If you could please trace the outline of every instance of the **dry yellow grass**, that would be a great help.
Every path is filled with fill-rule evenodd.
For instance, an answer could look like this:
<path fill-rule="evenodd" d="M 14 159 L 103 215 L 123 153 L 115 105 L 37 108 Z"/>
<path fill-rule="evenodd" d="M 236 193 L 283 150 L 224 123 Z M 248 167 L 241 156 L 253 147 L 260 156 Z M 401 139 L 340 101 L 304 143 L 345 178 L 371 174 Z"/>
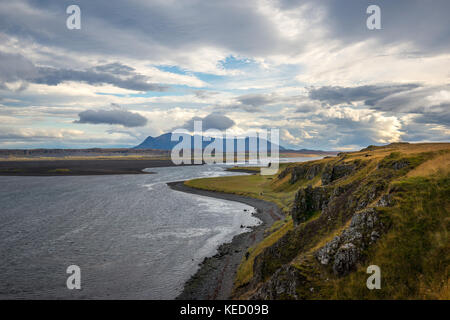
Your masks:
<path fill-rule="evenodd" d="M 436 174 L 441 173 L 445 174 L 450 172 L 450 153 L 447 153 L 436 157 L 420 165 L 416 168 L 410 171 L 407 175 L 408 177 L 427 176 Z"/>

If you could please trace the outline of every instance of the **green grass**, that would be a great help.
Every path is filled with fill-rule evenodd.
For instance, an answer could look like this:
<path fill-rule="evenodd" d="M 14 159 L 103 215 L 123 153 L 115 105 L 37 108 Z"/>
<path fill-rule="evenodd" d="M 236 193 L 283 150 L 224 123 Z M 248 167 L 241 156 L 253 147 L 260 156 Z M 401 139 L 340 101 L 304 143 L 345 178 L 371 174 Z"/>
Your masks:
<path fill-rule="evenodd" d="M 295 195 L 295 190 L 288 192 L 284 192 L 274 191 L 272 184 L 276 176 L 266 176 L 255 174 L 256 175 L 234 176 L 211 178 L 194 179 L 185 182 L 185 185 L 199 189 L 216 191 L 241 195 L 269 201 L 276 203 L 284 212 L 288 211 L 289 207 L 292 202 Z"/>
<path fill-rule="evenodd" d="M 244 257 L 237 271 L 235 282 L 235 287 L 239 287 L 245 285 L 252 279 L 253 275 L 253 269 L 254 259 L 266 248 L 276 243 L 281 237 L 285 235 L 288 231 L 293 229 L 293 220 L 289 217 L 286 221 L 281 219 L 281 226 L 277 230 L 271 233 L 255 246 L 251 247 L 248 251 L 250 254 L 247 260 L 244 255 Z"/>
<path fill-rule="evenodd" d="M 334 290 L 331 297 L 342 299 L 449 299 L 450 246 L 449 239 L 450 215 L 450 175 L 445 177 L 418 177 L 401 179 L 391 186 L 396 189 L 396 198 L 398 203 L 395 207 L 385 209 L 383 215 L 390 225 L 390 230 L 368 253 L 367 262 L 354 273 L 341 279 L 335 280 Z M 365 268 L 372 264 L 376 264 L 381 268 L 382 278 L 382 290 L 368 290 L 364 284 L 368 276 L 365 272 Z"/>
<path fill-rule="evenodd" d="M 56 168 L 58 169 L 54 169 L 47 171 L 50 173 L 61 173 L 59 174 L 69 173 L 71 170 L 67 168 Z"/>
<path fill-rule="evenodd" d="M 255 173 L 259 173 L 261 168 L 259 167 L 249 167 L 236 166 L 226 169 L 229 171 L 243 171 L 241 170 L 250 171 Z"/>

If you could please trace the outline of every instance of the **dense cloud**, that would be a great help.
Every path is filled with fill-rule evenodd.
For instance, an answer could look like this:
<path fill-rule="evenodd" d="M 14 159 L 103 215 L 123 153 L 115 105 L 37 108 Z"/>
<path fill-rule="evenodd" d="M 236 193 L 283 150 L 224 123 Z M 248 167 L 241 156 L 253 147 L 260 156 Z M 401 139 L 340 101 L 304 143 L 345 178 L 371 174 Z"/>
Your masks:
<path fill-rule="evenodd" d="M 178 1 L 171 6 L 163 1 L 134 1 L 125 5 L 121 2 L 100 0 L 94 2 L 87 0 L 77 2 L 82 11 L 82 28 L 76 32 L 68 31 L 65 25 L 67 3 L 50 1 L 23 1 L 16 3 L 3 3 L 0 7 L 0 30 L 8 30 L 11 35 L 19 37 L 27 36 L 45 45 L 54 45 L 70 49 L 74 52 L 110 54 L 112 52 L 121 56 L 138 56 L 144 58 L 149 55 L 154 59 L 163 60 L 170 56 L 179 55 L 182 47 L 187 52 L 192 49 L 205 46 L 214 47 L 224 47 L 232 51 L 238 51 L 250 54 L 261 54 L 278 51 L 289 43 L 278 36 L 276 27 L 266 17 L 258 11 L 258 2 L 253 0 L 244 2 L 228 1 Z M 20 28 L 8 28 L 12 25 L 20 25 Z"/>
<path fill-rule="evenodd" d="M 311 120 L 315 123 L 324 125 L 328 128 L 334 127 L 337 137 L 347 134 L 346 142 L 350 142 L 349 138 L 353 139 L 356 145 L 363 145 L 369 142 L 375 145 L 377 141 L 383 141 L 380 137 L 380 133 L 387 132 L 386 128 L 376 126 L 371 129 L 373 121 L 365 122 L 365 119 L 379 120 L 382 115 L 387 119 L 397 119 L 396 129 L 391 132 L 397 132 L 396 137 L 409 141 L 444 141 L 449 136 L 450 120 L 450 85 L 432 86 L 426 86 L 414 84 L 407 84 L 403 85 L 366 86 L 346 87 L 323 87 L 310 89 L 309 98 L 326 103 L 330 107 L 355 102 L 361 102 L 357 108 L 361 110 L 373 110 L 379 117 L 362 118 L 354 111 L 344 113 L 331 113 L 333 117 L 325 116 L 323 112 L 315 115 Z"/>
<path fill-rule="evenodd" d="M 82 11 L 82 29 L 75 32 L 65 29 L 65 12 L 67 2 L 29 0 L 2 3 L 0 9 L 0 29 L 15 37 L 27 37 L 45 45 L 63 47 L 74 52 L 110 55 L 112 51 L 120 56 L 149 56 L 156 60 L 164 60 L 170 57 L 174 58 L 199 47 L 221 48 L 247 56 L 262 56 L 272 54 L 295 54 L 305 49 L 305 44 L 311 40 L 308 36 L 320 28 L 332 39 L 339 39 L 348 43 L 373 38 L 385 43 L 392 43 L 406 41 L 414 43 L 421 51 L 434 52 L 448 49 L 450 28 L 448 16 L 450 4 L 447 0 L 422 1 L 418 0 L 380 0 L 376 2 L 382 9 L 382 32 L 370 32 L 366 27 L 366 8 L 374 1 L 366 0 L 348 0 L 344 1 L 326 0 L 283 0 L 264 3 L 256 0 L 240 1 L 177 1 L 175 5 L 168 5 L 163 1 L 133 1 L 126 5 L 118 1 L 98 0 L 94 2 L 88 0 L 76 1 Z M 290 35 L 290 29 L 299 25 L 301 32 Z M 281 22 L 289 23 L 286 28 Z"/>
<path fill-rule="evenodd" d="M 318 100 L 332 105 L 344 103 L 350 103 L 360 101 L 364 101 L 365 104 L 371 106 L 375 105 L 378 101 L 393 94 L 414 89 L 420 86 L 416 84 L 407 84 L 403 85 L 380 85 L 382 86 L 371 85 L 352 87 L 326 86 L 311 89 L 309 93 L 309 97 L 314 100 Z"/>
<path fill-rule="evenodd" d="M 262 94 L 250 94 L 246 95 L 240 96 L 236 99 L 244 105 L 248 105 L 250 106 L 257 107 L 269 104 L 273 101 L 273 98 L 268 95 Z"/>
<path fill-rule="evenodd" d="M 148 78 L 135 72 L 133 68 L 119 63 L 100 65 L 90 69 L 84 70 L 61 69 L 50 67 L 43 67 L 37 66 L 20 54 L 15 54 L 5 53 L 0 51 L 0 86 L 6 89 L 6 83 L 21 81 L 25 83 L 29 82 L 38 84 L 57 85 L 66 81 L 84 82 L 93 85 L 110 84 L 120 88 L 138 91 L 166 91 L 168 87 L 150 83 Z"/>
<path fill-rule="evenodd" d="M 245 95 L 241 95 L 235 98 L 232 103 L 223 107 L 222 106 L 223 110 L 240 110 L 246 112 L 263 112 L 262 106 L 263 107 L 273 104 L 280 103 L 285 101 L 283 97 L 276 97 L 276 95 L 270 94 L 247 94 Z"/>
<path fill-rule="evenodd" d="M 92 85 L 109 84 L 121 88 L 138 91 L 166 91 L 167 87 L 156 84 L 149 83 L 147 77 L 137 74 L 133 74 L 125 78 L 121 78 L 109 73 L 89 70 L 82 71 L 66 69 L 59 69 L 44 67 L 38 67 L 38 75 L 32 79 L 32 82 L 40 84 L 57 85 L 65 81 L 85 82 Z"/>
<path fill-rule="evenodd" d="M 79 120 L 75 121 L 75 123 L 90 124 L 102 124 L 121 125 L 125 127 L 141 127 L 147 125 L 147 119 L 138 113 L 134 113 L 129 111 L 118 109 L 117 108 L 110 110 L 87 110 L 79 113 Z"/>
<path fill-rule="evenodd" d="M 37 129 L 44 126 L 54 126 L 56 131 L 63 128 L 79 114 L 80 119 L 75 123 L 103 123 L 134 127 L 131 134 L 115 126 L 106 131 L 108 136 L 130 139 L 142 135 L 166 132 L 177 123 L 184 123 L 184 127 L 192 130 L 193 120 L 203 120 L 204 129 L 214 128 L 222 130 L 229 128 L 238 131 L 274 127 L 283 128 L 283 138 L 290 140 L 290 147 L 327 148 L 354 147 L 403 140 L 440 140 L 448 138 L 450 94 L 448 83 L 450 60 L 450 21 L 447 16 L 450 9 L 450 2 L 446 0 L 423 1 L 419 0 L 354 0 L 200 1 L 180 0 L 175 2 L 133 0 L 125 4 L 119 1 L 83 0 L 77 1 L 82 13 L 82 30 L 68 30 L 65 25 L 67 3 L 48 0 L 0 1 L 0 120 L 11 125 L 20 134 L 13 139 L 42 134 Z M 381 6 L 382 30 L 369 31 L 366 27 L 366 9 L 370 3 Z M 119 109 L 101 110 L 110 102 L 120 103 L 140 112 L 139 114 Z M 87 139 L 96 139 L 103 127 L 85 126 Z M 153 122 L 151 128 L 144 126 L 147 118 Z M 193 116 L 197 113 L 210 115 L 203 118 Z M 37 130 L 22 131 L 27 126 Z M 125 90 L 138 91 L 134 95 Z"/>
<path fill-rule="evenodd" d="M 279 0 L 280 7 L 286 10 L 293 10 L 302 5 L 308 4 L 316 8 L 321 7 L 324 11 L 324 22 L 327 27 L 327 31 L 331 39 L 338 39 L 348 45 L 357 41 L 363 41 L 369 38 L 378 40 L 383 44 L 391 44 L 403 42 L 412 42 L 418 50 L 409 54 L 421 54 L 433 52 L 448 52 L 450 45 L 450 41 L 442 41 L 450 38 L 450 19 L 447 18 L 450 11 L 450 2 L 446 0 L 425 1 L 421 0 L 345 0 L 341 1 L 331 0 Z M 366 20 L 369 15 L 365 13 L 369 5 L 378 5 L 381 10 L 381 16 L 382 30 L 378 32 L 366 29 Z"/>
<path fill-rule="evenodd" d="M 233 120 L 224 115 L 217 113 L 212 113 L 203 118 L 199 117 L 194 117 L 188 121 L 181 127 L 190 131 L 194 131 L 194 121 L 202 121 L 202 130 L 207 130 L 211 129 L 224 130 L 231 128 L 235 123 Z M 174 128 L 174 130 L 178 128 Z"/>

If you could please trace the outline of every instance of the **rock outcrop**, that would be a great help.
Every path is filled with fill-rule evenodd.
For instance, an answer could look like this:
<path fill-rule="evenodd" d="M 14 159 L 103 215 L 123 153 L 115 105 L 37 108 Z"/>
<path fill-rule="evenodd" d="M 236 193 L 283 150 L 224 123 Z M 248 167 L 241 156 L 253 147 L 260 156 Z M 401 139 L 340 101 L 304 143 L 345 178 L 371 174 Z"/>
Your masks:
<path fill-rule="evenodd" d="M 344 162 L 332 163 L 326 166 L 323 172 L 321 177 L 323 185 L 327 185 L 333 182 L 350 174 L 358 168 L 363 163 L 360 161 L 353 161 L 351 162 Z"/>
<path fill-rule="evenodd" d="M 355 269 L 356 265 L 364 256 L 363 252 L 368 246 L 377 241 L 383 232 L 384 227 L 375 208 L 368 208 L 355 214 L 352 219 L 349 227 L 324 246 L 315 252 L 316 259 L 323 265 L 331 267 L 335 275 L 342 276 L 347 274 Z"/>
<path fill-rule="evenodd" d="M 309 164 L 304 164 L 306 165 L 288 167 L 278 174 L 278 179 L 282 179 L 290 173 L 291 175 L 289 182 L 290 184 L 294 184 L 300 180 L 312 180 L 321 173 L 324 167 L 324 163 L 313 163 Z"/>
<path fill-rule="evenodd" d="M 293 220 L 296 225 L 306 221 L 314 212 L 320 211 L 327 205 L 328 201 L 328 196 L 325 188 L 322 187 L 312 188 L 312 186 L 308 186 L 307 188 L 303 188 L 299 190 L 296 194 L 293 207 L 291 213 Z"/>
<path fill-rule="evenodd" d="M 330 288 L 343 281 L 352 272 L 366 266 L 366 259 L 371 259 L 380 247 L 374 245 L 387 231 L 394 232 L 392 214 L 402 202 L 399 195 L 406 186 L 406 182 L 400 183 L 398 179 L 431 157 L 429 154 L 410 155 L 392 151 L 389 155 L 381 157 L 358 155 L 355 160 L 350 154 L 343 154 L 338 158 L 288 166 L 278 177 L 286 182 L 286 176 L 290 175 L 290 184 L 295 183 L 299 186 L 292 203 L 290 213 L 295 226 L 266 247 L 254 258 L 252 279 L 239 287 L 239 297 L 243 293 L 254 299 L 313 299 L 329 297 Z M 374 147 L 374 152 L 382 147 Z M 313 186 L 321 182 L 321 186 Z"/>
<path fill-rule="evenodd" d="M 297 288 L 305 286 L 307 282 L 307 278 L 303 275 L 301 273 L 298 269 L 291 265 L 286 265 L 276 271 L 273 277 L 262 285 L 251 297 L 252 300 L 260 300 L 289 299 L 299 299 L 297 292 Z"/>

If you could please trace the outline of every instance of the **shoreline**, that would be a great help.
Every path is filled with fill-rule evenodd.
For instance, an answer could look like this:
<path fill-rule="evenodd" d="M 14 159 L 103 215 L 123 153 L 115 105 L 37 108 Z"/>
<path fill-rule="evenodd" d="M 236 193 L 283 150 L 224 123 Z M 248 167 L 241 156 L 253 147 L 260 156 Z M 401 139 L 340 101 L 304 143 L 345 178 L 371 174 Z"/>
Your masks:
<path fill-rule="evenodd" d="M 175 298 L 178 300 L 221 300 L 230 299 L 234 283 L 236 273 L 242 259 L 249 248 L 263 239 L 265 230 L 277 220 L 285 218 L 276 204 L 262 200 L 238 195 L 197 189 L 186 186 L 183 181 L 169 182 L 167 185 L 173 190 L 215 198 L 244 203 L 257 209 L 254 215 L 263 222 L 259 225 L 252 228 L 250 232 L 246 232 L 235 236 L 230 243 L 225 243 L 219 246 L 217 252 L 214 256 L 205 258 L 197 271 L 184 285 L 182 293 Z"/>
<path fill-rule="evenodd" d="M 143 160 L 129 159 L 113 160 L 101 159 L 87 160 L 41 160 L 19 161 L 0 161 L 0 176 L 79 176 L 102 175 L 142 174 L 149 174 L 153 173 L 141 171 L 147 168 L 166 167 L 177 166 L 170 160 L 161 160 L 151 159 Z"/>

